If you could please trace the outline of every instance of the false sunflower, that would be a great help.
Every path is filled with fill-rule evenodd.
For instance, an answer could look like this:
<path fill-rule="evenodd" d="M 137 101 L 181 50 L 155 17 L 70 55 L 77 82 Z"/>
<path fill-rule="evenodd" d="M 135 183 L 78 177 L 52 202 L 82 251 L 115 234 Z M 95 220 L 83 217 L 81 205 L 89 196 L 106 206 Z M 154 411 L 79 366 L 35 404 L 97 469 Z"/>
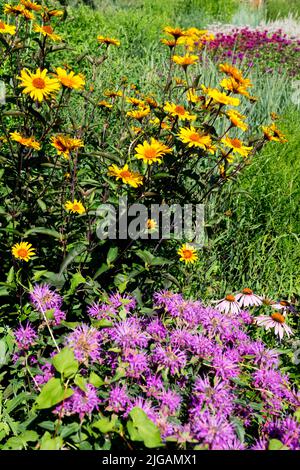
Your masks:
<path fill-rule="evenodd" d="M 142 159 L 144 163 L 151 165 L 152 163 L 156 162 L 160 163 L 162 161 L 162 157 L 166 154 L 172 152 L 172 149 L 168 147 L 164 144 L 160 142 L 153 138 L 152 137 L 150 143 L 145 141 L 137 146 L 135 150 L 136 152 L 135 157 L 138 159 Z"/>
<path fill-rule="evenodd" d="M 64 69 L 60 67 L 56 68 L 56 77 L 62 85 L 66 87 L 67 88 L 78 90 L 82 90 L 84 88 L 85 82 L 84 76 L 81 74 L 77 74 L 77 75 L 72 71 L 68 72 Z"/>
<path fill-rule="evenodd" d="M 56 34 L 55 34 L 53 29 L 52 26 L 48 25 L 45 25 L 41 26 L 36 24 L 35 26 L 34 24 L 34 31 L 40 33 L 45 37 L 48 37 L 55 42 L 61 41 L 62 37 Z"/>
<path fill-rule="evenodd" d="M 4 34 L 15 35 L 16 31 L 16 26 L 7 24 L 0 20 L 0 34 Z"/>
<path fill-rule="evenodd" d="M 41 71 L 39 67 L 35 73 L 34 73 L 26 69 L 21 70 L 21 76 L 16 77 L 21 81 L 20 87 L 24 87 L 23 94 L 29 94 L 31 98 L 40 102 L 52 95 L 58 91 L 60 87 L 59 81 L 55 78 L 50 78 L 47 74 L 47 68 Z"/>
<path fill-rule="evenodd" d="M 86 210 L 81 202 L 74 199 L 74 201 L 67 201 L 65 204 L 65 209 L 69 212 L 81 214 L 85 213 Z"/>
<path fill-rule="evenodd" d="M 191 114 L 181 105 L 175 105 L 177 104 L 167 102 L 165 106 L 164 107 L 164 111 L 172 116 L 182 120 L 194 120 L 196 119 L 196 115 Z"/>
<path fill-rule="evenodd" d="M 19 132 L 11 132 L 10 135 L 11 139 L 26 147 L 36 149 L 34 150 L 39 150 L 42 148 L 41 147 L 40 143 L 35 140 L 34 137 L 26 137 L 22 136 Z"/>
<path fill-rule="evenodd" d="M 196 249 L 192 246 L 188 244 L 183 244 L 177 252 L 180 257 L 179 260 L 185 262 L 185 264 L 193 263 L 198 260 L 198 255 Z"/>
<path fill-rule="evenodd" d="M 28 262 L 32 256 L 33 257 L 35 254 L 35 248 L 33 248 L 31 243 L 25 242 L 21 242 L 13 245 L 12 250 L 11 250 L 14 257 L 21 260 Z"/>
<path fill-rule="evenodd" d="M 245 146 L 241 140 L 237 138 L 231 138 L 227 136 L 225 138 L 221 139 L 221 142 L 227 147 L 228 147 L 233 150 L 233 152 L 238 154 L 244 157 L 247 157 L 250 153 L 253 148 L 254 147 L 249 147 Z"/>
<path fill-rule="evenodd" d="M 108 175 L 110 176 L 114 176 L 117 180 L 121 179 L 124 184 L 127 184 L 135 188 L 143 184 L 143 178 L 141 174 L 137 172 L 134 172 L 130 170 L 127 164 L 125 164 L 123 168 L 120 168 L 116 165 L 114 164 L 109 167 L 108 168 Z"/>
<path fill-rule="evenodd" d="M 70 152 L 78 148 L 80 148 L 84 146 L 84 142 L 80 139 L 75 139 L 68 136 L 59 134 L 59 135 L 51 137 L 51 145 L 56 148 L 57 152 L 58 155 L 62 155 L 67 159 L 69 158 L 70 154 Z"/>

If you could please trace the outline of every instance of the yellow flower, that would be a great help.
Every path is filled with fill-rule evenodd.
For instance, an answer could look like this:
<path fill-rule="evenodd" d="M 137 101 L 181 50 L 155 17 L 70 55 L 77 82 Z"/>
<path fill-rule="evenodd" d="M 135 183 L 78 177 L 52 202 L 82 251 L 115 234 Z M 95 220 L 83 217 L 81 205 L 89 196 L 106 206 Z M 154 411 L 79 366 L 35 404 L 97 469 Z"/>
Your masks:
<path fill-rule="evenodd" d="M 107 108 L 109 109 L 113 107 L 113 105 L 107 101 L 106 100 L 102 100 L 98 102 L 98 104 L 100 107 Z"/>
<path fill-rule="evenodd" d="M 167 46 L 171 49 L 175 47 L 176 45 L 176 40 L 174 39 L 167 39 L 163 38 L 165 39 L 161 39 L 162 44 L 166 45 Z"/>
<path fill-rule="evenodd" d="M 150 96 L 147 96 L 144 98 L 146 103 L 151 107 L 149 108 L 156 108 L 158 107 L 158 103 L 157 102 L 154 98 Z"/>
<path fill-rule="evenodd" d="M 5 14 L 9 14 L 17 16 L 20 15 L 24 16 L 25 19 L 29 19 L 30 20 L 34 19 L 34 15 L 32 12 L 25 8 L 25 6 L 20 4 L 16 5 L 5 4 L 4 8 L 4 12 Z"/>
<path fill-rule="evenodd" d="M 21 4 L 26 8 L 29 10 L 37 11 L 37 12 L 41 10 L 42 8 L 42 6 L 36 3 L 29 0 L 21 0 Z"/>
<path fill-rule="evenodd" d="M 104 96 L 111 98 L 122 97 L 122 92 L 120 91 L 109 90 L 105 90 L 103 94 L 104 94 Z"/>
<path fill-rule="evenodd" d="M 198 256 L 196 251 L 195 248 L 188 244 L 183 244 L 179 250 L 177 252 L 180 256 L 180 261 L 184 261 L 186 264 L 191 263 L 193 263 L 198 260 Z"/>
<path fill-rule="evenodd" d="M 176 64 L 180 65 L 184 68 L 186 68 L 190 65 L 192 65 L 196 63 L 199 59 L 200 58 L 196 55 L 192 55 L 186 54 L 184 56 L 180 56 L 174 55 L 172 58 L 172 59 Z"/>
<path fill-rule="evenodd" d="M 276 127 L 275 123 L 273 123 L 269 126 L 262 126 L 262 127 L 264 134 L 266 140 L 278 142 L 282 143 L 286 143 L 287 141 L 284 134 Z"/>
<path fill-rule="evenodd" d="M 196 147 L 201 148 L 205 150 L 208 150 L 211 146 L 212 144 L 211 137 L 208 135 L 198 131 L 192 126 L 189 128 L 180 128 L 179 131 L 179 135 L 178 133 L 179 138 L 183 143 L 188 144 L 188 147 Z"/>
<path fill-rule="evenodd" d="M 69 212 L 81 214 L 85 213 L 85 209 L 82 203 L 81 202 L 74 199 L 74 201 L 67 201 L 65 204 L 65 209 Z"/>
<path fill-rule="evenodd" d="M 243 115 L 237 111 L 233 109 L 231 109 L 227 111 L 226 114 L 229 118 L 233 126 L 237 127 L 244 131 L 248 130 L 248 126 L 244 121 L 245 118 L 246 120 L 246 116 Z"/>
<path fill-rule="evenodd" d="M 168 34 L 173 36 L 175 40 L 185 35 L 185 31 L 178 27 L 174 28 L 169 26 L 165 26 L 167 27 L 164 27 L 163 31 Z"/>
<path fill-rule="evenodd" d="M 155 162 L 161 163 L 162 158 L 165 154 L 173 152 L 172 150 L 164 144 L 160 142 L 153 138 L 152 137 L 150 143 L 144 140 L 143 144 L 139 144 L 136 148 L 136 152 L 135 157 L 138 159 L 142 159 L 144 163 L 146 163 L 150 165 Z"/>
<path fill-rule="evenodd" d="M 50 25 L 46 25 L 40 26 L 36 24 L 35 26 L 34 24 L 34 31 L 42 34 L 43 36 L 48 37 L 54 41 L 59 41 L 62 39 L 60 35 L 55 34 L 53 29 Z"/>
<path fill-rule="evenodd" d="M 244 96 L 249 97 L 250 96 L 245 86 L 242 85 L 237 81 L 233 78 L 232 77 L 230 78 L 224 78 L 220 83 L 220 84 L 225 90 L 230 91 L 236 94 L 240 94 Z"/>
<path fill-rule="evenodd" d="M 134 118 L 138 120 L 138 121 L 142 121 L 143 118 L 147 116 L 150 112 L 150 108 L 148 107 L 145 108 L 137 110 L 129 111 L 126 113 L 128 117 Z"/>
<path fill-rule="evenodd" d="M 7 34 L 14 35 L 16 32 L 16 26 L 12 25 L 9 25 L 0 20 L 0 34 Z"/>
<path fill-rule="evenodd" d="M 244 157 L 247 157 L 253 148 L 254 147 L 248 147 L 243 144 L 238 138 L 233 138 L 233 139 L 227 136 L 225 138 L 221 139 L 221 141 L 225 146 L 230 148 L 234 150 L 232 151 L 239 154 Z"/>
<path fill-rule="evenodd" d="M 221 93 L 218 89 L 212 88 L 208 88 L 203 85 L 202 84 L 202 88 L 205 94 L 206 94 L 212 99 L 216 102 L 220 104 L 227 105 L 237 106 L 240 104 L 240 100 L 237 98 L 231 97 L 222 92 Z"/>
<path fill-rule="evenodd" d="M 53 9 L 49 10 L 48 8 L 44 6 L 44 11 L 42 16 L 48 21 L 50 20 L 48 19 L 52 17 L 56 17 L 63 16 L 64 15 L 64 11 L 62 10 Z"/>
<path fill-rule="evenodd" d="M 146 222 L 146 229 L 147 227 L 148 231 L 152 231 L 152 232 L 156 230 L 157 226 L 157 224 L 156 220 L 152 219 L 148 219 Z"/>
<path fill-rule="evenodd" d="M 81 74 L 76 75 L 72 70 L 69 74 L 65 69 L 59 67 L 57 69 L 56 67 L 56 72 L 57 76 L 56 77 L 62 85 L 68 88 L 77 90 L 81 90 L 84 88 L 85 82 L 84 76 Z"/>
<path fill-rule="evenodd" d="M 21 242 L 13 245 L 12 250 L 11 250 L 14 257 L 21 260 L 28 262 L 30 258 L 34 256 L 36 254 L 35 252 L 35 248 L 32 248 L 32 244 L 31 244 L 27 242 Z"/>
<path fill-rule="evenodd" d="M 21 76 L 16 77 L 21 81 L 20 87 L 24 87 L 23 93 L 31 95 L 29 96 L 33 99 L 41 102 L 43 99 L 47 98 L 59 90 L 60 86 L 59 81 L 55 78 L 49 78 L 47 75 L 47 68 L 42 71 L 38 67 L 37 72 L 33 73 L 26 69 L 21 70 Z"/>
<path fill-rule="evenodd" d="M 248 87 L 253 86 L 250 80 L 243 77 L 242 73 L 240 70 L 229 64 L 220 64 L 219 67 L 220 70 L 231 77 L 241 85 L 247 88 Z"/>
<path fill-rule="evenodd" d="M 79 139 L 75 139 L 68 136 L 59 134 L 59 135 L 51 137 L 51 145 L 56 148 L 57 152 L 58 155 L 62 155 L 67 159 L 69 158 L 70 154 L 70 152 L 76 149 L 84 146 L 83 140 Z"/>
<path fill-rule="evenodd" d="M 197 103 L 201 102 L 201 98 L 196 94 L 195 89 L 192 88 L 187 90 L 187 100 L 192 103 Z"/>
<path fill-rule="evenodd" d="M 36 150 L 40 150 L 41 149 L 41 145 L 33 138 L 35 137 L 26 137 L 22 136 L 19 132 L 12 132 L 14 133 L 10 133 L 10 135 L 11 139 L 17 142 L 26 147 L 32 148 Z"/>
<path fill-rule="evenodd" d="M 138 107 L 145 108 L 146 106 L 144 101 L 134 97 L 127 97 L 125 101 L 135 107 Z"/>
<path fill-rule="evenodd" d="M 98 38 L 97 39 L 100 44 L 106 44 L 107 48 L 109 45 L 120 46 L 120 41 L 118 39 L 106 37 L 100 35 L 96 37 Z"/>
<path fill-rule="evenodd" d="M 117 180 L 121 179 L 124 184 L 127 184 L 135 188 L 143 184 L 143 179 L 142 175 L 137 172 L 133 172 L 129 170 L 129 168 L 127 164 L 125 164 L 123 168 L 120 168 L 116 165 L 114 164 L 108 168 L 108 175 L 110 176 L 114 176 Z"/>
<path fill-rule="evenodd" d="M 177 104 L 167 102 L 165 106 L 164 105 L 164 110 L 165 112 L 170 114 L 174 117 L 176 117 L 182 120 L 194 120 L 196 119 L 196 115 L 194 115 L 190 114 L 187 110 L 185 110 L 184 106 L 180 105 L 175 105 Z"/>

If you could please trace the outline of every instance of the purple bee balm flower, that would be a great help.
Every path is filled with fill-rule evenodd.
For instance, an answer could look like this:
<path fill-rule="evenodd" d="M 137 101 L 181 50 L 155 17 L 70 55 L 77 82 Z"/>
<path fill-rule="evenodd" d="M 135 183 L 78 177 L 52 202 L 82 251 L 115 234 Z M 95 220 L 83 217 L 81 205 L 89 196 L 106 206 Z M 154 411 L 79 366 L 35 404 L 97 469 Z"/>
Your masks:
<path fill-rule="evenodd" d="M 157 342 L 158 341 L 159 342 L 165 339 L 168 333 L 167 330 L 159 319 L 155 319 L 150 322 L 146 328 L 147 333 Z"/>
<path fill-rule="evenodd" d="M 165 290 L 154 294 L 154 304 L 157 306 L 166 308 L 167 311 L 171 305 L 175 304 L 175 305 L 182 302 L 183 301 L 183 297 L 179 294 L 175 294 L 169 291 Z"/>
<path fill-rule="evenodd" d="M 219 414 L 213 415 L 206 409 L 202 414 L 197 417 L 193 424 L 193 431 L 197 439 L 201 440 L 203 444 L 209 445 L 209 449 L 214 450 L 221 450 L 229 441 L 233 441 L 236 437 L 232 426 L 224 416 Z"/>
<path fill-rule="evenodd" d="M 181 349 L 185 349 L 191 342 L 193 338 L 192 334 L 186 329 L 182 328 L 184 329 L 174 329 L 172 333 L 170 335 L 170 342 L 172 346 L 173 347 Z"/>
<path fill-rule="evenodd" d="M 126 410 L 127 406 L 130 402 L 130 399 L 127 393 L 126 387 L 125 385 L 119 386 L 118 385 L 112 387 L 109 394 L 108 403 L 106 410 L 115 412 L 116 413 L 123 412 Z"/>
<path fill-rule="evenodd" d="M 240 369 L 238 361 L 238 355 L 237 351 L 231 351 L 233 352 L 219 353 L 213 358 L 212 364 L 216 371 L 216 376 L 221 378 L 226 381 L 238 376 L 240 373 Z"/>
<path fill-rule="evenodd" d="M 244 355 L 254 355 L 253 359 L 254 363 L 258 365 L 259 367 L 268 369 L 269 368 L 277 368 L 279 364 L 279 353 L 275 350 L 267 349 L 264 344 L 260 341 L 248 341 L 241 345 L 240 344 L 239 352 Z"/>
<path fill-rule="evenodd" d="M 21 326 L 13 331 L 16 342 L 18 348 L 22 350 L 27 350 L 35 343 L 38 338 L 38 336 L 36 332 L 29 322 L 28 321 L 25 327 Z"/>
<path fill-rule="evenodd" d="M 136 398 L 128 405 L 126 413 L 123 417 L 128 417 L 129 414 L 132 409 L 136 407 L 140 408 L 145 412 L 149 419 L 153 421 L 155 424 L 155 421 L 157 417 L 157 408 L 153 407 L 151 402 L 148 400 L 143 399 L 142 397 L 137 397 L 139 398 Z"/>
<path fill-rule="evenodd" d="M 234 397 L 231 393 L 229 388 L 228 383 L 217 378 L 212 386 L 209 379 L 207 376 L 203 378 L 197 378 L 194 385 L 194 394 L 196 406 L 190 413 L 195 416 L 205 407 L 221 412 L 224 416 L 228 416 L 232 413 L 234 406 Z"/>
<path fill-rule="evenodd" d="M 123 361 L 127 363 L 128 363 L 128 367 L 126 367 L 126 376 L 129 377 L 138 378 L 144 373 L 149 370 L 148 369 L 148 365 L 147 356 L 144 352 L 140 352 L 133 350 L 127 350 L 125 354 L 124 353 Z"/>
<path fill-rule="evenodd" d="M 118 293 L 116 293 L 109 296 L 109 301 L 113 307 L 118 308 L 122 306 L 123 306 L 126 311 L 129 312 L 135 308 L 136 306 L 136 301 L 132 296 L 128 295 L 122 295 Z"/>
<path fill-rule="evenodd" d="M 40 285 L 35 285 L 33 290 L 30 294 L 30 300 L 31 302 L 37 310 L 45 312 L 47 310 L 51 309 L 56 308 L 60 309 L 62 302 L 62 297 L 56 292 L 50 289 L 50 286 L 47 284 Z"/>
<path fill-rule="evenodd" d="M 60 324 L 63 320 L 64 322 L 66 318 L 66 313 L 57 308 L 55 308 L 53 314 L 53 319 L 51 323 L 52 323 L 56 326 Z"/>
<path fill-rule="evenodd" d="M 270 422 L 265 425 L 264 430 L 268 434 L 269 438 L 278 439 L 285 445 L 292 450 L 300 450 L 300 426 L 298 422 L 294 419 L 290 417 L 288 417 L 281 420 L 277 419 L 274 421 Z"/>
<path fill-rule="evenodd" d="M 45 364 L 40 367 L 42 374 L 39 374 L 34 377 L 35 381 L 35 384 L 40 385 L 47 383 L 53 376 L 54 378 L 55 370 L 53 366 L 50 362 L 46 362 Z"/>
<path fill-rule="evenodd" d="M 97 395 L 97 389 L 91 384 L 86 384 L 86 390 L 84 391 L 77 387 L 74 390 L 73 395 L 66 400 L 53 411 L 54 414 L 59 414 L 61 418 L 62 416 L 67 415 L 79 414 L 81 422 L 87 414 L 90 417 L 93 411 L 97 411 L 100 403 L 100 400 Z"/>
<path fill-rule="evenodd" d="M 245 444 L 235 437 L 227 442 L 227 443 L 222 444 L 220 448 L 222 450 L 245 450 Z"/>
<path fill-rule="evenodd" d="M 146 385 L 141 385 L 141 388 L 145 393 L 147 397 L 151 397 L 158 398 L 160 394 L 164 388 L 162 380 L 159 376 L 153 375 L 147 375 L 145 382 Z"/>
<path fill-rule="evenodd" d="M 203 358 L 207 358 L 211 356 L 215 352 L 216 348 L 216 347 L 211 340 L 200 334 L 196 334 L 198 335 L 193 335 L 191 338 L 190 344 L 188 345 L 188 349 L 194 354 L 199 356 Z"/>
<path fill-rule="evenodd" d="M 110 337 L 120 346 L 124 349 L 128 348 L 130 349 L 138 346 L 141 347 L 146 347 L 148 343 L 150 337 L 147 333 L 142 331 L 141 325 L 138 319 L 132 317 L 120 322 L 110 329 L 109 332 Z"/>
<path fill-rule="evenodd" d="M 114 306 L 105 304 L 104 303 L 100 304 L 94 302 L 93 304 L 89 306 L 87 312 L 90 317 L 99 320 L 103 319 L 107 319 L 109 320 L 112 318 L 114 318 L 117 312 L 116 308 Z"/>
<path fill-rule="evenodd" d="M 179 411 L 181 404 L 181 400 L 182 402 L 181 396 L 177 393 L 171 390 L 165 391 L 164 389 L 159 396 L 159 400 L 161 403 L 162 409 L 162 413 L 167 415 L 171 415 L 175 414 Z"/>
<path fill-rule="evenodd" d="M 160 345 L 157 345 L 152 353 L 152 362 L 160 367 L 160 368 L 165 367 L 169 369 L 171 375 L 179 374 L 180 370 L 186 366 L 187 358 L 185 352 L 178 349 L 173 349 L 170 345 L 164 348 Z"/>
<path fill-rule="evenodd" d="M 259 451 L 263 451 L 267 450 L 268 442 L 265 438 L 258 438 L 260 439 L 256 440 L 254 444 L 251 448 L 251 450 Z"/>
<path fill-rule="evenodd" d="M 90 362 L 88 361 L 95 362 L 99 361 L 100 357 L 100 340 L 101 336 L 99 331 L 94 328 L 89 326 L 85 324 L 82 324 L 74 329 L 74 331 L 66 337 L 66 345 L 72 349 L 77 360 L 86 364 L 86 365 Z"/>

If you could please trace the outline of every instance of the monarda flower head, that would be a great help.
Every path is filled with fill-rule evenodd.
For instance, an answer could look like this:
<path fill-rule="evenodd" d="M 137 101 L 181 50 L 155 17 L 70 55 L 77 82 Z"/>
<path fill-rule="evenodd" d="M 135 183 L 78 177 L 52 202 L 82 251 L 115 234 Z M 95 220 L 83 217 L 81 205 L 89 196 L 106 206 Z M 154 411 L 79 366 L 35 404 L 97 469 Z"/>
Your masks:
<path fill-rule="evenodd" d="M 36 341 L 38 337 L 37 333 L 29 323 L 28 322 L 24 328 L 21 324 L 19 328 L 18 328 L 13 331 L 16 342 L 17 346 L 20 350 L 28 350 Z"/>
<path fill-rule="evenodd" d="M 100 350 L 101 348 L 100 343 L 101 335 L 99 331 L 94 328 L 89 326 L 85 324 L 76 327 L 72 333 L 67 336 L 65 341 L 67 346 L 68 346 L 72 349 L 77 360 L 86 364 L 90 362 L 95 362 L 99 361 L 100 357 Z"/>

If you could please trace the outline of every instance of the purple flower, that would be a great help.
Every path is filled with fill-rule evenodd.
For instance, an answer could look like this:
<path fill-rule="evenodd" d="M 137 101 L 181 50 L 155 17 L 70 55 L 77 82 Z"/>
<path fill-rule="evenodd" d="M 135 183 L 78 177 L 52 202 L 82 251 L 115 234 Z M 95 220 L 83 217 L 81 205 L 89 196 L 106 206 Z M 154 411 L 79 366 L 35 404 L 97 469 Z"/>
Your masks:
<path fill-rule="evenodd" d="M 197 378 L 193 387 L 194 391 L 194 401 L 196 405 L 191 411 L 191 415 L 197 416 L 201 410 L 205 407 L 209 408 L 217 412 L 217 411 L 221 412 L 224 416 L 228 416 L 232 413 L 233 409 L 234 397 L 230 392 L 228 385 L 228 383 L 217 378 L 212 386 L 208 376 L 207 376 L 203 378 Z"/>
<path fill-rule="evenodd" d="M 94 328 L 84 324 L 81 325 L 76 327 L 74 331 L 66 337 L 66 345 L 70 347 L 74 352 L 76 359 L 83 363 L 88 364 L 90 359 L 91 362 L 95 362 L 99 361 L 100 357 L 100 340 L 101 336 L 99 331 Z"/>
<path fill-rule="evenodd" d="M 141 347 L 146 347 L 148 343 L 149 339 L 149 335 L 145 332 L 142 331 L 141 324 L 136 318 L 132 317 L 120 322 L 110 329 L 109 332 L 110 337 L 120 346 L 124 349 L 128 348 L 130 349 L 138 346 Z"/>
<path fill-rule="evenodd" d="M 151 321 L 148 325 L 146 329 L 147 333 L 156 341 L 161 341 L 165 339 L 168 333 L 167 330 L 159 319 L 156 319 Z"/>
<path fill-rule="evenodd" d="M 100 405 L 100 400 L 97 395 L 97 391 L 95 387 L 91 384 L 86 384 L 86 390 L 84 391 L 77 387 L 75 388 L 72 396 L 67 399 L 61 404 L 57 406 L 53 412 L 60 415 L 61 417 L 67 415 L 79 414 L 81 422 L 86 415 L 91 416 L 92 412 L 98 409 L 99 403 Z"/>
<path fill-rule="evenodd" d="M 62 302 L 62 298 L 59 294 L 52 290 L 48 284 L 43 284 L 41 285 L 35 285 L 33 290 L 30 294 L 30 301 L 38 311 L 44 311 L 51 309 L 56 308 L 60 309 Z"/>
<path fill-rule="evenodd" d="M 238 362 L 238 355 L 237 351 L 231 351 L 224 353 L 218 353 L 213 359 L 212 364 L 216 371 L 216 376 L 221 378 L 226 381 L 238 376 L 240 374 L 240 370 Z"/>
<path fill-rule="evenodd" d="M 126 376 L 129 377 L 138 378 L 144 373 L 148 370 L 148 365 L 147 356 L 144 352 L 140 352 L 133 350 L 127 350 L 123 358 L 124 362 L 128 363 L 128 367 L 126 367 Z"/>
<path fill-rule="evenodd" d="M 141 385 L 142 390 L 144 391 L 147 397 L 151 397 L 158 398 L 160 394 L 164 388 L 161 378 L 155 375 L 147 375 L 145 381 L 145 385 Z"/>
<path fill-rule="evenodd" d="M 108 319 L 109 320 L 115 316 L 117 312 L 117 311 L 115 307 L 111 305 L 95 303 L 95 301 L 93 304 L 89 306 L 87 311 L 89 316 L 98 320 L 104 319 Z"/>
<path fill-rule="evenodd" d="M 152 354 L 152 359 L 153 363 L 158 365 L 159 367 L 163 366 L 169 369 L 171 376 L 179 373 L 180 369 L 184 368 L 187 362 L 187 358 L 185 352 L 178 349 L 174 349 L 170 346 L 163 348 L 159 343 L 155 348 Z"/>
<path fill-rule="evenodd" d="M 112 411 L 116 413 L 123 412 L 125 411 L 128 404 L 129 402 L 130 404 L 130 399 L 127 393 L 125 385 L 121 386 L 116 385 L 111 388 L 109 395 L 108 402 L 108 406 L 105 408 L 109 411 Z"/>
<path fill-rule="evenodd" d="M 136 306 L 136 301 L 132 296 L 128 295 L 122 295 L 118 293 L 116 293 L 109 296 L 109 301 L 114 308 L 118 308 L 122 306 L 123 306 L 126 311 L 129 312 L 135 308 Z"/>
<path fill-rule="evenodd" d="M 18 348 L 22 350 L 28 350 L 36 341 L 38 337 L 37 333 L 36 332 L 29 322 L 28 321 L 25 327 L 21 326 L 13 331 L 16 342 Z"/>
<path fill-rule="evenodd" d="M 132 409 L 136 407 L 140 408 L 146 413 L 147 417 L 155 423 L 155 422 L 157 415 L 157 409 L 151 405 L 153 404 L 148 400 L 143 399 L 142 397 L 138 397 L 133 400 L 131 404 L 128 405 L 126 413 L 124 416 L 127 417 Z"/>
<path fill-rule="evenodd" d="M 197 438 L 197 439 L 201 440 L 203 444 L 207 444 L 211 450 L 220 450 L 226 448 L 227 443 L 234 440 L 236 437 L 232 426 L 224 416 L 218 414 L 214 415 L 210 414 L 208 410 L 204 410 L 202 414 L 197 417 L 193 424 L 193 430 Z"/>
<path fill-rule="evenodd" d="M 164 389 L 159 396 L 160 401 L 164 411 L 163 412 L 167 414 L 174 414 L 179 411 L 182 399 L 181 400 L 181 396 L 177 393 L 171 390 L 165 391 Z"/>
<path fill-rule="evenodd" d="M 46 362 L 45 364 L 40 367 L 42 374 L 39 374 L 34 377 L 35 381 L 35 384 L 40 385 L 47 383 L 53 376 L 54 378 L 55 370 L 53 366 L 50 362 Z"/>

